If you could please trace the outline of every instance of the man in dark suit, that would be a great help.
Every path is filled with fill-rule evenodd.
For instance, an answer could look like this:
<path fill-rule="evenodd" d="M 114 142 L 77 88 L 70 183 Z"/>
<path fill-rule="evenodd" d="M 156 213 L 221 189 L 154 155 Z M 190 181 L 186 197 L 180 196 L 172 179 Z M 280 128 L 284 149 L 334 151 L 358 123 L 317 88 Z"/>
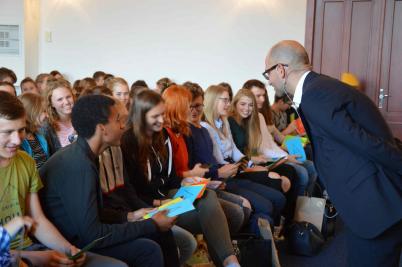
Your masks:
<path fill-rule="evenodd" d="M 350 266 L 398 266 L 402 244 L 402 152 L 397 146 L 390 130 L 374 103 L 364 94 L 337 80 L 311 71 L 311 67 L 307 53 L 302 45 L 295 41 L 281 41 L 271 48 L 266 58 L 266 70 L 263 74 L 274 88 L 278 95 L 288 95 L 298 110 L 313 146 L 314 160 L 319 176 L 326 187 L 330 197 L 347 227 L 348 262 Z"/>

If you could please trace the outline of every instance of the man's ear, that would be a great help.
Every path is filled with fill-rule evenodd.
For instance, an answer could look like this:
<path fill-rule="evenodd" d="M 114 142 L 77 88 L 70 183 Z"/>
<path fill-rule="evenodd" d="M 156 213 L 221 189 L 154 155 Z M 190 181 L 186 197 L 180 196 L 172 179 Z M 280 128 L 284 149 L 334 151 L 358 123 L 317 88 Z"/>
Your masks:
<path fill-rule="evenodd" d="M 282 79 L 285 79 L 286 77 L 286 71 L 284 66 L 283 65 L 279 65 L 278 68 L 279 74 Z"/>
<path fill-rule="evenodd" d="M 106 131 L 105 125 L 101 124 L 97 124 L 96 127 L 96 128 L 95 132 L 97 133 L 101 133 L 99 134 L 104 135 Z"/>

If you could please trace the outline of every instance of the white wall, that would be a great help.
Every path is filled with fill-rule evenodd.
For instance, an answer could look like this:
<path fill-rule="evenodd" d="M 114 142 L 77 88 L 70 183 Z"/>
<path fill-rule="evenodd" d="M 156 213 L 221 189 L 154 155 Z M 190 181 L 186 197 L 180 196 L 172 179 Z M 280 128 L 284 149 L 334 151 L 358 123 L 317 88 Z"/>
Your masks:
<path fill-rule="evenodd" d="M 39 55 L 39 40 L 40 4 L 40 0 L 24 0 L 24 21 L 25 37 L 24 41 L 25 47 L 25 74 L 35 79 L 35 77 L 38 73 L 39 63 L 38 59 Z"/>
<path fill-rule="evenodd" d="M 0 67 L 6 67 L 13 70 L 16 74 L 18 79 L 17 85 L 25 76 L 25 65 L 24 42 L 24 0 L 0 0 L 0 24 L 7 25 L 20 25 L 20 55 L 6 55 L 0 54 Z"/>
<path fill-rule="evenodd" d="M 252 78 L 262 79 L 261 73 L 264 69 L 264 57 L 270 46 L 282 39 L 294 39 L 304 43 L 306 7 L 306 0 L 140 0 L 42 0 L 39 39 L 39 72 L 47 72 L 57 69 L 66 74 L 70 81 L 92 75 L 95 70 L 104 70 L 123 77 L 130 83 L 137 79 L 145 79 L 150 86 L 154 86 L 155 81 L 163 76 L 169 76 L 179 83 L 188 80 L 199 82 L 203 87 L 223 81 L 231 83 L 234 89 L 238 89 L 245 80 Z M 52 32 L 52 43 L 44 41 L 45 32 Z"/>

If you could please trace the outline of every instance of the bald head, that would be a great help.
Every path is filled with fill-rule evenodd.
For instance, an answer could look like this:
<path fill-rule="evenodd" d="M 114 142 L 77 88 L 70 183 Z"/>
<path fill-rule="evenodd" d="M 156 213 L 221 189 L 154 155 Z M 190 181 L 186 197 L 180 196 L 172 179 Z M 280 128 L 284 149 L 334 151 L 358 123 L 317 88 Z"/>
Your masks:
<path fill-rule="evenodd" d="M 292 40 L 283 40 L 272 47 L 269 52 L 267 56 L 265 61 L 266 69 L 268 69 L 278 63 L 287 64 L 291 69 L 297 71 L 308 70 L 312 69 L 309 60 L 308 55 L 305 49 L 301 44 L 296 41 Z"/>

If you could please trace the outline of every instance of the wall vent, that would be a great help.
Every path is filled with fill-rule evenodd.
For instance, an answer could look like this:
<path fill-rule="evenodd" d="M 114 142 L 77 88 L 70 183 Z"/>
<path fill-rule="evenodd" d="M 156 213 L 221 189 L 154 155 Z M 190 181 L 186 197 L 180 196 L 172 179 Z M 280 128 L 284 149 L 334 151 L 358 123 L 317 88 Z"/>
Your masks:
<path fill-rule="evenodd" d="M 21 54 L 20 53 L 20 46 L 19 29 L 19 25 L 0 25 L 0 54 L 17 55 Z"/>

